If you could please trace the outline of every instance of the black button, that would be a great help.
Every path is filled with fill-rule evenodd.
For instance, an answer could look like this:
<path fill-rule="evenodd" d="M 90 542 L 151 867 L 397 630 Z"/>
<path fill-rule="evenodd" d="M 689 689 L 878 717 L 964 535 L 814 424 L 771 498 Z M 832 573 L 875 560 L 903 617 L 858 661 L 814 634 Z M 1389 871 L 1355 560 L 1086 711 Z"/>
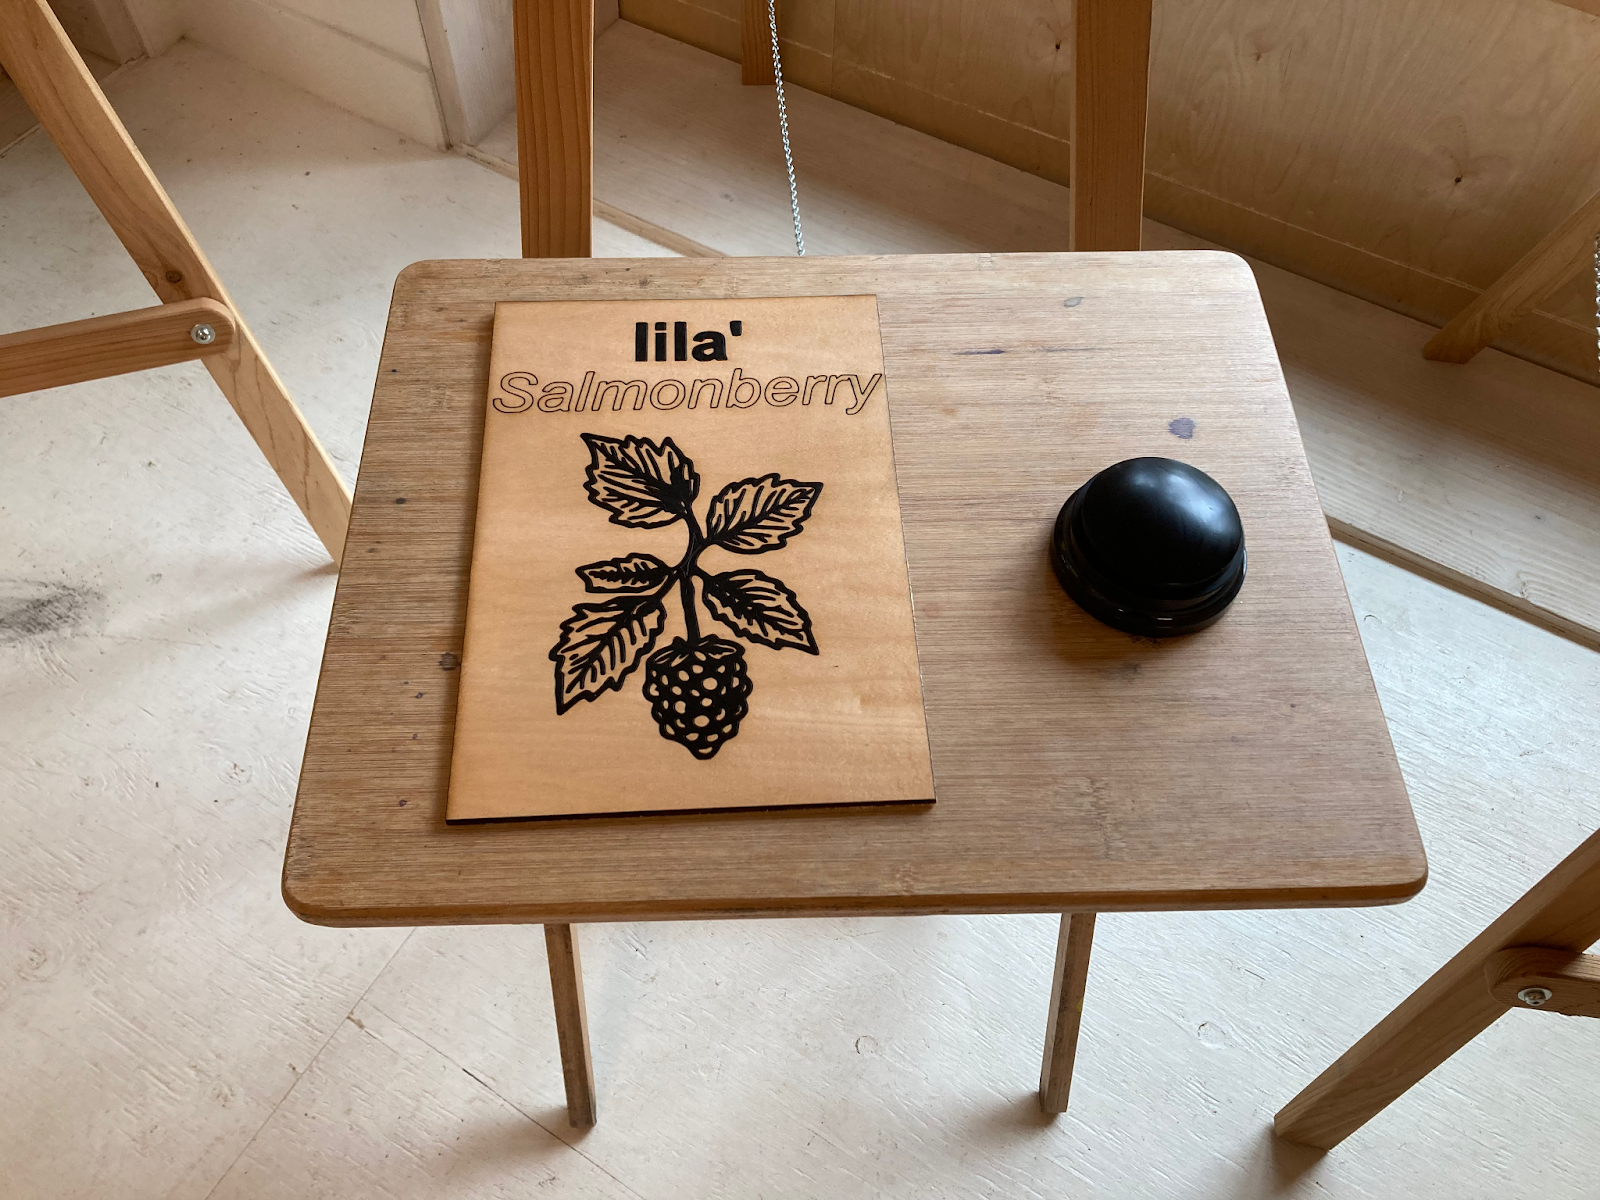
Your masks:
<path fill-rule="evenodd" d="M 1198 631 L 1217 620 L 1241 589 L 1247 567 L 1241 517 L 1226 490 L 1204 472 L 1177 460 L 1150 457 L 1125 460 L 1101 471 L 1073 493 L 1059 513 L 1051 543 L 1051 562 L 1063 587 L 1080 606 L 1101 621 L 1123 631 L 1146 636 L 1166 636 Z"/>

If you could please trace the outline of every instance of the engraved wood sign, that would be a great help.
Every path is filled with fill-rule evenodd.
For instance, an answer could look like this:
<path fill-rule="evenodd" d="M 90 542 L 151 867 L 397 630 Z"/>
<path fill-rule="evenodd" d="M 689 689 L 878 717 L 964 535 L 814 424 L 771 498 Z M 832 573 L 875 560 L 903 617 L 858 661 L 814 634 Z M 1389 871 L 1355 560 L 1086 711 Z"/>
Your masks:
<path fill-rule="evenodd" d="M 450 821 L 827 804 L 928 803 L 934 794 L 920 687 L 875 297 L 504 303 L 497 306 L 448 811 Z"/>

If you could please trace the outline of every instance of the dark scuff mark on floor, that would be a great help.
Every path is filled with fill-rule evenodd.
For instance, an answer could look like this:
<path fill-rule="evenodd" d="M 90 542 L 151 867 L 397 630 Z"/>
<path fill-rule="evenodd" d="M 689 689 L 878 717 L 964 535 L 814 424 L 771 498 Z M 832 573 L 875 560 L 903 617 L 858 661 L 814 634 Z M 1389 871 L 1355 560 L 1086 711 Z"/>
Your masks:
<path fill-rule="evenodd" d="M 21 579 L 0 579 L 0 644 L 9 644 L 31 639 L 71 634 L 93 624 L 103 612 L 106 604 L 106 592 L 91 586 Z"/>

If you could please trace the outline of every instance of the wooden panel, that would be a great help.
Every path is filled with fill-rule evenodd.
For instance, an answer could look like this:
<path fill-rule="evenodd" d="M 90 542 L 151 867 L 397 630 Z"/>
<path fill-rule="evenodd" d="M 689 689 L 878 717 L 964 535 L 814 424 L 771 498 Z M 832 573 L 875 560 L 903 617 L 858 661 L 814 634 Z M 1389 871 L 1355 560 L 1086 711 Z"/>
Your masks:
<path fill-rule="evenodd" d="M 1484 972 L 1492 957 L 1505 948 L 1532 945 L 1580 952 L 1600 938 L 1600 832 L 1596 832 L 1277 1113 L 1274 1126 L 1279 1137 L 1328 1149 L 1345 1139 L 1507 1011 L 1508 1003 L 1486 987 Z"/>
<path fill-rule="evenodd" d="M 1071 114 L 1074 4 L 1069 0 L 1029 0 L 1001 5 L 942 0 L 929 4 L 878 3 L 874 0 L 837 0 L 832 95 L 854 105 L 1065 184 L 1069 179 L 1068 139 Z"/>
<path fill-rule="evenodd" d="M 200 299 L 82 320 L 0 336 L 0 397 L 187 361 L 228 351 L 235 337 L 233 312 L 214 300 Z M 211 327 L 213 340 L 200 344 L 192 333 L 201 324 Z"/>
<path fill-rule="evenodd" d="M 1440 325 L 1461 309 L 1600 186 L 1592 114 L 1600 108 L 1600 17 L 1546 0 L 1344 0 L 1318 5 L 1286 5 L 1273 0 L 1167 0 L 1155 8 L 1151 60 L 1146 212 L 1158 220 Z M 1068 183 L 1072 5 L 1066 0 L 1020 0 L 1000 6 L 976 0 L 790 0 L 786 20 L 833 23 L 825 62 L 790 71 L 799 83 L 1059 183 Z M 1502 339 L 1505 348 L 1596 382 L 1592 298 L 1563 290 Z M 626 0 L 624 17 L 738 60 L 737 20 L 726 20 L 726 36 L 710 36 L 719 16 L 711 6 L 679 0 Z"/>
<path fill-rule="evenodd" d="M 1070 244 L 1073 250 L 1139 250 L 1142 232 L 1147 80 L 1151 21 L 1151 0 L 1076 0 Z"/>
<path fill-rule="evenodd" d="M 1491 957 L 1485 965 L 1485 975 L 1491 994 L 1501 1003 L 1510 1007 L 1532 1007 L 1540 1011 L 1568 1015 L 1600 1017 L 1600 956 L 1535 946 L 1521 946 L 1505 950 Z M 1524 998 L 1522 993 L 1532 987 L 1549 992 L 1547 997 Z"/>
<path fill-rule="evenodd" d="M 839 803 L 928 803 L 933 796 L 875 300 L 851 297 L 507 304 L 497 306 L 448 809 L 451 821 Z"/>
<path fill-rule="evenodd" d="M 514 11 L 519 163 L 521 174 L 522 237 L 524 257 L 587 257 L 590 253 L 590 227 L 592 207 L 593 0 L 516 0 Z"/>
<path fill-rule="evenodd" d="M 623 19 L 646 28 L 661 31 L 678 40 L 742 64 L 744 41 L 743 6 L 747 0 L 623 0 L 619 8 Z M 786 0 L 778 6 L 779 32 L 786 84 L 793 83 L 828 94 L 832 88 L 834 11 L 832 5 L 800 0 Z"/>
<path fill-rule="evenodd" d="M 1403 898 L 1421 886 L 1426 867 L 1248 268 L 1232 255 L 1058 255 L 431 263 L 411 267 L 399 278 L 364 451 L 356 523 L 339 585 L 285 868 L 285 898 L 303 918 L 330 923 L 556 921 L 839 912 L 1044 911 L 1376 903 Z M 506 300 L 877 293 L 938 804 L 915 815 L 879 809 L 576 820 L 447 828 L 443 822 L 458 672 L 438 669 L 460 653 L 494 302 Z M 1045 538 L 1061 501 L 1095 469 L 1135 454 L 1169 450 L 1175 418 L 1195 422 L 1183 456 L 1228 486 L 1245 518 L 1252 573 L 1229 615 L 1199 636 L 1151 645 L 1098 625 L 1065 599 L 1046 564 Z"/>

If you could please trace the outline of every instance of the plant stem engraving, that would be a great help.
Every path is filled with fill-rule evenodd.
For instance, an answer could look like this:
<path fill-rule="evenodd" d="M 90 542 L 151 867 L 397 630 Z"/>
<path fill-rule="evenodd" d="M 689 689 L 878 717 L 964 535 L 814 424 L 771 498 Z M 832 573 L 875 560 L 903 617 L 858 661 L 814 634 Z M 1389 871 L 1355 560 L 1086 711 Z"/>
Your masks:
<path fill-rule="evenodd" d="M 819 654 L 810 616 L 784 581 L 750 568 L 713 574 L 700 567 L 700 554 L 714 548 L 743 556 L 775 552 L 804 530 L 824 485 L 785 479 L 774 473 L 729 483 L 710 500 L 703 529 L 694 507 L 701 482 L 693 464 L 672 441 L 582 434 L 591 455 L 584 486 L 591 502 L 609 512 L 611 524 L 652 530 L 683 522 L 688 533 L 684 554 L 674 566 L 651 554 L 637 552 L 575 568 L 587 592 L 609 597 L 599 603 L 575 605 L 549 655 L 554 663 L 557 714 L 614 690 L 644 661 L 644 691 L 661 736 L 685 746 L 696 759 L 709 759 L 739 731 L 753 686 L 741 644 L 701 632 L 695 585 L 708 615 L 742 640 L 775 649 L 793 648 Z M 651 654 L 666 620 L 666 599 L 677 588 L 686 634 Z"/>

